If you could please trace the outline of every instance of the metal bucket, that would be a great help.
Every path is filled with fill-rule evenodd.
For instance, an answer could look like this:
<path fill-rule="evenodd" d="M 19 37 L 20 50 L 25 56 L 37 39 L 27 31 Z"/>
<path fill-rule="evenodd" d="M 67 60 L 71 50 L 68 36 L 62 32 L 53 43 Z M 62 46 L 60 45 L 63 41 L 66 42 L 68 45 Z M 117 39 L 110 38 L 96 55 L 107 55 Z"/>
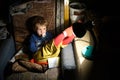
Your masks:
<path fill-rule="evenodd" d="M 79 20 L 80 19 L 84 18 L 85 15 L 83 14 L 86 9 L 86 5 L 84 3 L 74 2 L 72 3 L 70 3 L 70 17 L 71 23 L 73 23 Z"/>

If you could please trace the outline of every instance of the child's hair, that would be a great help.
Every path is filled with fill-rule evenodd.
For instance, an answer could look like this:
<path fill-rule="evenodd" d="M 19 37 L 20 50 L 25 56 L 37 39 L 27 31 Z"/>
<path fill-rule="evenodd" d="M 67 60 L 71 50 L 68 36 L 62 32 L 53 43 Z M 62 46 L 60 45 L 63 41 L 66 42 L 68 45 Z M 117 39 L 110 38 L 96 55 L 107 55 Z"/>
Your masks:
<path fill-rule="evenodd" d="M 35 16 L 33 22 L 32 26 L 33 24 L 33 30 L 36 32 L 37 29 L 36 24 L 45 25 L 47 28 L 48 23 L 47 20 L 43 19 L 45 18 L 41 16 Z"/>

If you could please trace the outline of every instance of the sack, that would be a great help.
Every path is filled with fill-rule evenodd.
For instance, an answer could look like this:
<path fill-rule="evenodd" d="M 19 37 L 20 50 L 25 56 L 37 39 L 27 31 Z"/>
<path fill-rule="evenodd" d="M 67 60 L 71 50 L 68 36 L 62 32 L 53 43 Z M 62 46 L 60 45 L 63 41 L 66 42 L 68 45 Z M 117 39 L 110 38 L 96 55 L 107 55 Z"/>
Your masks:
<path fill-rule="evenodd" d="M 47 71 L 48 67 L 48 65 L 43 65 L 45 64 L 41 65 L 34 63 L 32 63 L 28 61 L 22 60 L 17 60 L 13 63 L 12 68 L 12 70 L 15 72 L 27 72 L 25 71 L 36 72 L 43 73 Z"/>

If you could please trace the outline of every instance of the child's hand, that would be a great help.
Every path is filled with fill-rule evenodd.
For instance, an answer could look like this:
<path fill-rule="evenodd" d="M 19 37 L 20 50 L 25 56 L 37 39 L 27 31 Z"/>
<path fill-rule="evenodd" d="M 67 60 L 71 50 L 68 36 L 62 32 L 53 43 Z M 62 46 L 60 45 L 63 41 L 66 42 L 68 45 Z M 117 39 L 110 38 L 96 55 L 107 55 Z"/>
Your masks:
<path fill-rule="evenodd" d="M 46 35 L 46 33 L 44 33 L 43 32 L 42 37 L 45 37 Z"/>
<path fill-rule="evenodd" d="M 67 37 L 68 36 L 72 36 L 73 35 L 73 31 L 72 27 L 73 26 L 69 27 L 63 31 L 64 35 Z"/>

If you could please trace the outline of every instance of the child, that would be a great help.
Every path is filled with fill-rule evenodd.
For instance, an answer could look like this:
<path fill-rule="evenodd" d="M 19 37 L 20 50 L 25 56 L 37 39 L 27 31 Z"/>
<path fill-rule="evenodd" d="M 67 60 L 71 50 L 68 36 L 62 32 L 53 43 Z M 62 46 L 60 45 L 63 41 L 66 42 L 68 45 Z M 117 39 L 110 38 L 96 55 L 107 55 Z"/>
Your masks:
<path fill-rule="evenodd" d="M 63 48 L 67 46 L 68 44 L 72 42 L 75 37 L 82 37 L 85 33 L 86 29 L 85 31 L 85 25 L 83 23 L 77 22 L 76 23 L 72 23 L 74 24 L 72 25 L 66 29 L 60 34 L 54 38 L 50 40 L 50 41 L 45 44 L 40 48 L 33 54 L 33 58 L 29 61 L 19 60 L 18 63 L 15 63 L 12 68 L 13 68 L 13 70 L 18 72 L 19 71 L 23 72 L 28 70 L 32 71 L 36 71 L 36 70 L 40 72 L 45 72 L 48 68 L 48 58 L 55 57 L 59 56 L 61 48 Z"/>
<path fill-rule="evenodd" d="M 34 32 L 31 36 L 29 41 L 30 43 L 29 48 L 30 52 L 34 54 L 42 45 L 53 38 L 53 35 L 49 32 L 47 32 L 47 24 L 48 24 L 46 20 L 42 17 L 40 16 L 36 16 L 33 21 L 33 30 Z"/>
<path fill-rule="evenodd" d="M 60 34 L 48 43 L 44 45 L 37 51 L 36 52 L 33 56 L 34 62 L 38 64 L 48 64 L 47 59 L 52 57 L 56 57 L 59 56 L 61 48 L 63 48 L 69 44 L 69 43 L 73 41 L 73 40 L 77 35 L 77 37 L 81 37 L 84 36 L 84 35 L 86 31 L 83 23 L 77 22 L 75 23 L 66 29 Z"/>

